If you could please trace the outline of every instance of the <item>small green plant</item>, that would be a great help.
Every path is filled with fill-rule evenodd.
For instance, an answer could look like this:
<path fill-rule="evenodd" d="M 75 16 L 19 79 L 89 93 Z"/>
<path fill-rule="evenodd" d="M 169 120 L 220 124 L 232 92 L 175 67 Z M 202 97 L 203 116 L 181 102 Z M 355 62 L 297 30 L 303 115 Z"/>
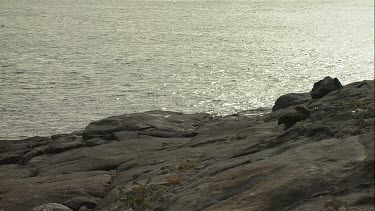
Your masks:
<path fill-rule="evenodd" d="M 122 187 L 118 186 L 119 194 L 117 201 L 120 202 L 120 208 L 126 207 L 133 211 L 143 211 L 151 208 L 154 203 L 159 202 L 163 200 L 163 195 L 166 191 L 167 187 L 163 185 L 151 184 L 151 177 L 148 177 L 148 180 L 144 183 L 139 183 L 138 181 L 134 181 L 132 184 L 134 187 L 129 191 L 125 191 Z"/>
<path fill-rule="evenodd" d="M 188 171 L 188 170 L 197 168 L 201 167 L 200 163 L 196 161 L 192 161 L 188 160 L 186 162 L 179 165 L 177 169 L 178 171 L 183 172 Z"/>

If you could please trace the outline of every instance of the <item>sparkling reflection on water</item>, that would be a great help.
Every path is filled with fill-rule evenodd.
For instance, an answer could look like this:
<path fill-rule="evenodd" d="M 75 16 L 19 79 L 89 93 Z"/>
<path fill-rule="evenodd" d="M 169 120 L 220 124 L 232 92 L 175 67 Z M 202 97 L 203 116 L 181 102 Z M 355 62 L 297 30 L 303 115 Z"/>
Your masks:
<path fill-rule="evenodd" d="M 373 78 L 374 52 L 374 2 L 370 0 L 323 1 L 319 0 L 282 1 L 226 0 L 104 0 L 0 0 L 0 139 L 68 132 L 82 128 L 91 121 L 117 114 L 159 109 L 187 112 L 208 112 L 223 114 L 259 107 L 270 107 L 279 95 L 290 92 L 301 92 L 310 90 L 314 82 L 327 75 L 339 78 L 344 84 L 354 81 Z"/>

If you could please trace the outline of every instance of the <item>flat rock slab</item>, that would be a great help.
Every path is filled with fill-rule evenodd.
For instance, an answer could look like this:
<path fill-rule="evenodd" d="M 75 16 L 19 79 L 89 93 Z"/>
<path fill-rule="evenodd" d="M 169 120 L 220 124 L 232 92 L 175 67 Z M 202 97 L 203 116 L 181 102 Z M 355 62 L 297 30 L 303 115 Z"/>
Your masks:
<path fill-rule="evenodd" d="M 99 137 L 106 139 L 116 139 L 116 132 L 125 131 L 133 131 L 146 132 L 152 136 L 156 135 L 157 137 L 164 136 L 172 137 L 191 136 L 190 134 L 194 134 L 197 129 L 211 119 L 211 115 L 203 113 L 193 114 L 189 115 L 181 113 L 165 111 L 152 111 L 148 112 L 131 114 L 110 117 L 105 119 L 90 123 L 83 132 L 83 138 L 87 140 L 92 138 Z"/>

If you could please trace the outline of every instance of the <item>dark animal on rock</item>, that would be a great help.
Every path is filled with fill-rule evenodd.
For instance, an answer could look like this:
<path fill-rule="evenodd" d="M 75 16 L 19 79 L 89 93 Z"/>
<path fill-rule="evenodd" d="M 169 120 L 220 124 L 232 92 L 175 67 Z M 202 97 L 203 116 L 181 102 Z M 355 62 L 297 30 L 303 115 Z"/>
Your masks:
<path fill-rule="evenodd" d="M 305 107 L 303 106 L 296 106 L 294 109 L 297 111 L 294 113 L 288 113 L 284 115 L 281 116 L 278 120 L 278 125 L 283 124 L 285 125 L 285 130 L 287 130 L 291 127 L 297 122 L 305 120 L 310 117 L 311 113 L 311 111 Z"/>

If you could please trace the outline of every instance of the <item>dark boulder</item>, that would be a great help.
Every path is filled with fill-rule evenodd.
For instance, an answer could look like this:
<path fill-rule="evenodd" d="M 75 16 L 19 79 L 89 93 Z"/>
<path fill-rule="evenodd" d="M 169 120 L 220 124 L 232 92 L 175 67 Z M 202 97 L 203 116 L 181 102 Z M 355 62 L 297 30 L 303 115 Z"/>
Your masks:
<path fill-rule="evenodd" d="M 280 96 L 276 101 L 275 104 L 272 108 L 272 111 L 276 111 L 282 109 L 292 106 L 298 105 L 306 102 L 310 100 L 311 98 L 310 94 L 308 93 L 291 93 Z"/>
<path fill-rule="evenodd" d="M 328 76 L 321 80 L 315 83 L 311 92 L 311 97 L 314 99 L 319 99 L 325 96 L 329 93 L 336 90 L 341 90 L 343 87 L 341 83 L 337 78 L 332 78 Z"/>

